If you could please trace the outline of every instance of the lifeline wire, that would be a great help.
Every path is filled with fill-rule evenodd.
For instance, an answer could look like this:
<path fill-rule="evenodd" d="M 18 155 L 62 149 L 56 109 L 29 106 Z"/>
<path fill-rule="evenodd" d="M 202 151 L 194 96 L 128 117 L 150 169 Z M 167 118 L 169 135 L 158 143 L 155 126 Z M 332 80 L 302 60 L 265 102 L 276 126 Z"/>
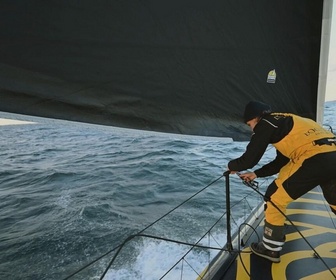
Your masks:
<path fill-rule="evenodd" d="M 197 195 L 213 184 L 220 180 L 223 176 L 222 174 L 220 177 L 219 177 L 215 180 L 202 189 L 197 192 L 186 200 L 181 203 L 161 217 L 149 225 L 141 231 L 136 235 L 140 234 L 153 225 L 158 222 L 171 213 L 184 204 L 189 201 Z M 134 238 L 134 236 L 130 236 L 123 242 L 122 246 L 119 246 L 118 250 L 103 273 L 100 279 L 104 279 L 102 278 L 104 277 L 111 266 L 124 245 L 133 238 Z"/>
<path fill-rule="evenodd" d="M 142 233 L 149 228 L 164 218 L 190 200 L 218 181 L 224 176 L 222 175 L 216 179 L 206 186 L 184 201 L 162 216 L 158 219 L 153 222 L 136 234 L 130 236 L 136 236 Z M 127 238 L 123 243 L 115 247 L 104 254 L 100 256 L 86 265 L 82 267 L 65 278 L 62 280 L 66 280 L 69 279 L 93 264 L 98 261 L 105 257 L 114 251 L 118 249 L 119 249 L 120 252 L 120 247 L 124 245 L 125 242 L 129 240 L 129 238 Z M 105 271 L 104 270 L 103 276 L 106 274 L 108 269 L 109 269 L 110 265 L 109 265 Z"/>
<path fill-rule="evenodd" d="M 189 254 L 192 249 L 196 247 L 200 247 L 201 246 L 197 245 L 207 234 L 211 235 L 211 231 L 223 218 L 227 213 L 224 213 L 217 221 L 197 242 L 193 244 L 167 239 L 154 236 L 153 237 L 153 238 L 157 238 L 163 240 L 179 244 L 191 246 L 192 248 L 189 249 L 180 259 L 180 260 L 175 263 L 171 268 L 171 269 L 166 272 L 160 279 L 163 279 L 178 263 L 182 260 L 186 261 L 184 258 Z M 207 246 L 203 246 L 200 248 L 209 249 L 213 249 L 222 251 L 226 251 L 232 253 L 236 253 L 240 255 L 240 254 L 245 253 L 251 253 L 249 252 L 242 252 L 239 247 L 239 250 L 235 250 L 231 249 L 229 250 L 224 247 L 220 248 L 213 247 Z M 232 208 L 236 206 L 237 205 L 239 205 L 242 200 L 246 200 L 245 196 L 240 202 L 238 202 L 232 206 Z M 203 279 L 203 277 L 194 270 L 197 275 Z M 240 236 L 240 233 L 238 233 L 238 236 Z M 216 243 L 220 246 L 217 242 Z"/>
<path fill-rule="evenodd" d="M 213 229 L 222 219 L 225 215 L 227 213 L 224 213 L 208 230 L 202 237 L 200 237 L 198 241 L 184 254 L 180 260 L 173 265 L 160 279 L 164 278 L 178 263 L 179 262 L 185 258 L 196 246 L 194 246 L 201 242 L 202 239 L 208 234 L 210 235 Z M 205 247 L 208 249 L 209 249 L 209 246 Z M 221 251 L 224 251 L 224 249 L 221 249 Z M 198 274 L 197 272 L 198 276 L 201 276 Z M 217 242 L 216 243 L 220 246 Z M 209 243 L 210 245 L 210 242 Z"/>

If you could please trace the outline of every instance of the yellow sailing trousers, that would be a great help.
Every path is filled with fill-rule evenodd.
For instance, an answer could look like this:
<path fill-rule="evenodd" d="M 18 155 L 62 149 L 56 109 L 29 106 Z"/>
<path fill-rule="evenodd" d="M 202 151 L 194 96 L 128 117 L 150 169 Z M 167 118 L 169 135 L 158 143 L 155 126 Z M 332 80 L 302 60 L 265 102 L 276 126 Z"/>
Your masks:
<path fill-rule="evenodd" d="M 289 203 L 306 193 L 318 185 L 321 186 L 325 197 L 333 211 L 336 210 L 336 158 L 335 145 L 330 146 L 326 145 L 314 147 L 314 151 L 310 151 L 307 155 L 313 155 L 309 157 L 302 156 L 294 161 L 292 160 L 281 169 L 277 178 L 268 188 L 265 195 L 266 204 L 265 217 L 267 222 L 271 224 L 280 226 L 284 225 L 285 219 L 286 209 Z M 334 178 L 333 184 L 328 184 Z M 328 185 L 328 187 L 323 186 Z M 271 202 L 266 200 L 271 200 Z"/>

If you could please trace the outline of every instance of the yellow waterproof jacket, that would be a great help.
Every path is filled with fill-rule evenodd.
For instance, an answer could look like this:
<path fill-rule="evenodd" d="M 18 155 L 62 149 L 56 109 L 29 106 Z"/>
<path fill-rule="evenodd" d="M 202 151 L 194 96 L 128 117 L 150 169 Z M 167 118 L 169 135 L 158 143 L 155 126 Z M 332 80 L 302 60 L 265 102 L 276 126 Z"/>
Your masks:
<path fill-rule="evenodd" d="M 276 115 L 283 116 L 291 116 L 293 119 L 293 127 L 291 131 L 282 139 L 278 142 L 273 144 L 276 149 L 282 154 L 287 157 L 292 161 L 295 162 L 300 159 L 305 159 L 320 153 L 336 151 L 336 145 L 332 144 L 328 145 L 318 145 L 315 141 L 320 139 L 329 138 L 333 138 L 336 136 L 325 129 L 313 120 L 305 118 L 292 114 L 280 113 L 282 114 L 272 113 L 273 116 L 276 117 Z"/>

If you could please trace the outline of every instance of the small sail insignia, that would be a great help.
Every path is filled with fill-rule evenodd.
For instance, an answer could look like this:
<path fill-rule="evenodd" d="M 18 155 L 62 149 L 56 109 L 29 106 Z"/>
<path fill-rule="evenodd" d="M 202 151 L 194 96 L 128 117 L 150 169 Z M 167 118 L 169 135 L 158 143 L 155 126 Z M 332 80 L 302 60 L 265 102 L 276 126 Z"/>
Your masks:
<path fill-rule="evenodd" d="M 269 71 L 267 78 L 267 83 L 275 83 L 276 81 L 276 72 L 274 68 L 273 70 Z"/>

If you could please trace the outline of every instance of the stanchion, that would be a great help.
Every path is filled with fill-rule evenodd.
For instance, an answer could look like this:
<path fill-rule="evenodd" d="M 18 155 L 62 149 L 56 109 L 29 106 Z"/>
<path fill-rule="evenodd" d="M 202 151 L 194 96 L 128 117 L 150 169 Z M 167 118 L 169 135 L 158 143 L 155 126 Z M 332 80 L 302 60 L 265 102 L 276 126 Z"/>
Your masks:
<path fill-rule="evenodd" d="M 226 186 L 226 213 L 227 217 L 226 221 L 227 225 L 227 242 L 225 248 L 229 252 L 233 250 L 231 234 L 231 230 L 230 215 L 231 217 L 230 208 L 230 184 L 229 179 L 230 171 L 226 171 L 223 175 L 225 176 Z"/>

